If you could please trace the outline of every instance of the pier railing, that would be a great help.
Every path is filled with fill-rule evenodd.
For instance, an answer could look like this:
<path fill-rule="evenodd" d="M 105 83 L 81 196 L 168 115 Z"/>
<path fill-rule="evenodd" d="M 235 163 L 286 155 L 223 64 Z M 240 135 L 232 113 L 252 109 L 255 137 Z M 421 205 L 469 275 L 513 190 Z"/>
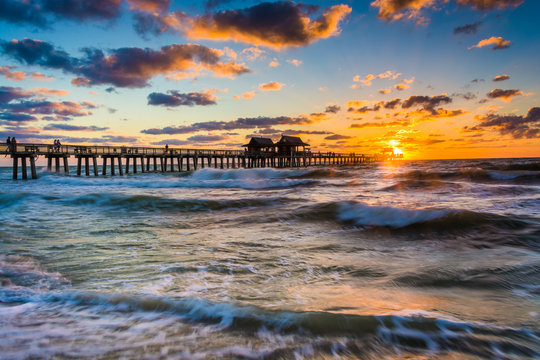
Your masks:
<path fill-rule="evenodd" d="M 57 146 L 50 144 L 18 143 L 10 150 L 5 142 L 0 145 L 0 154 L 21 153 L 28 153 L 38 155 L 46 155 L 55 153 L 69 155 L 90 154 L 99 155 L 149 155 L 153 156 L 170 155 L 187 155 L 210 156 L 235 156 L 244 154 L 244 150 L 201 149 L 192 149 L 168 147 L 170 148 L 161 147 L 157 148 L 153 147 L 121 146 L 87 145 L 63 145 Z"/>

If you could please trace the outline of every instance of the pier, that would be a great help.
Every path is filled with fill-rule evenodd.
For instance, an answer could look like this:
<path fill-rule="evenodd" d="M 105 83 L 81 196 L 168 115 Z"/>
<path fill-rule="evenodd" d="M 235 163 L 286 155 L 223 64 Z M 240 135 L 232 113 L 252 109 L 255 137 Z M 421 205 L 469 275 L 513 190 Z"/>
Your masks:
<path fill-rule="evenodd" d="M 69 174 L 69 168 L 68 159 L 72 157 L 76 159 L 76 174 L 80 177 L 83 173 L 87 176 L 113 176 L 133 173 L 162 172 L 178 172 L 196 170 L 201 168 L 210 167 L 222 169 L 247 168 L 286 168 L 354 164 L 395 159 L 400 156 L 383 154 L 369 155 L 351 153 L 313 152 L 309 150 L 287 149 L 287 153 L 276 151 L 248 148 L 243 150 L 184 149 L 180 148 L 113 146 L 63 145 L 58 147 L 48 144 L 40 144 L 18 143 L 10 148 L 5 143 L 0 145 L 0 155 L 10 156 L 13 162 L 13 179 L 17 181 L 20 167 L 22 179 L 37 179 L 36 159 L 41 156 L 47 160 L 47 171 Z M 28 175 L 28 165 L 31 171 Z"/>

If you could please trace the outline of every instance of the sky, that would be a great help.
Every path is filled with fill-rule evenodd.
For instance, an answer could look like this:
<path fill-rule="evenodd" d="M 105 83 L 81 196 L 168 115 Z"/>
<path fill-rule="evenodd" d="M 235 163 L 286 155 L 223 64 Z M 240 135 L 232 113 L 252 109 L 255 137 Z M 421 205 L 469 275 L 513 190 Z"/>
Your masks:
<path fill-rule="evenodd" d="M 300 136 L 315 151 L 375 154 L 390 146 L 409 159 L 540 157 L 540 2 L 536 0 L 395 0 L 278 2 L 210 0 L 205 1 L 145 0 L 1 0 L 0 5 L 0 139 L 15 135 L 18 142 L 49 143 L 58 138 L 65 144 L 85 144 L 228 149 L 240 149 L 253 135 L 278 139 L 283 135 Z"/>

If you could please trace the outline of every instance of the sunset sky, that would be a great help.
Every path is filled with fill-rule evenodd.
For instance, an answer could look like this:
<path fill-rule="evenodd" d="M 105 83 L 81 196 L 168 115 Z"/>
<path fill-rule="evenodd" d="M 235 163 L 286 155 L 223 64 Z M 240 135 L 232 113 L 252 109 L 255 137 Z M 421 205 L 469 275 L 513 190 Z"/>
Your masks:
<path fill-rule="evenodd" d="M 210 0 L 206 1 L 142 0 L 4 0 L 0 2 L 0 137 L 16 136 L 19 142 L 48 143 L 59 137 L 65 143 L 113 144 L 238 149 L 253 135 L 279 139 L 281 134 L 298 135 L 316 151 L 374 153 L 392 145 L 410 159 L 506 157 L 540 157 L 540 2 L 536 0 L 407 0 L 278 2 Z"/>

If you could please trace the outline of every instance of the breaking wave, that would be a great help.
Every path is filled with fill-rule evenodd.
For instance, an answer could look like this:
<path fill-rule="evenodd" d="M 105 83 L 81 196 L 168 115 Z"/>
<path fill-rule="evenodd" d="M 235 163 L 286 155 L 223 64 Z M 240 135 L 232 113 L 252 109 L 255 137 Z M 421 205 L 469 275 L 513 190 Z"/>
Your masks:
<path fill-rule="evenodd" d="M 253 306 L 245 306 L 226 302 L 218 303 L 196 298 L 175 299 L 162 297 L 119 295 L 85 292 L 44 293 L 40 298 L 33 297 L 27 300 L 38 305 L 62 306 L 87 309 L 91 307 L 93 312 L 105 316 L 113 314 L 122 314 L 130 318 L 138 316 L 143 317 L 145 313 L 156 313 L 178 317 L 180 321 L 218 326 L 223 331 L 241 331 L 251 333 L 272 333 L 278 336 L 290 334 L 319 339 L 334 339 L 341 336 L 349 340 L 369 338 L 377 338 L 381 342 L 397 348 L 408 349 L 428 350 L 436 353 L 448 351 L 485 357 L 496 357 L 514 355 L 529 357 L 536 357 L 540 355 L 535 345 L 540 333 L 532 329 L 522 328 L 499 327 L 483 324 L 462 322 L 454 320 L 414 315 L 407 316 L 387 315 L 357 315 L 329 312 L 268 310 Z M 347 347 L 349 343 L 345 342 L 342 346 Z"/>

